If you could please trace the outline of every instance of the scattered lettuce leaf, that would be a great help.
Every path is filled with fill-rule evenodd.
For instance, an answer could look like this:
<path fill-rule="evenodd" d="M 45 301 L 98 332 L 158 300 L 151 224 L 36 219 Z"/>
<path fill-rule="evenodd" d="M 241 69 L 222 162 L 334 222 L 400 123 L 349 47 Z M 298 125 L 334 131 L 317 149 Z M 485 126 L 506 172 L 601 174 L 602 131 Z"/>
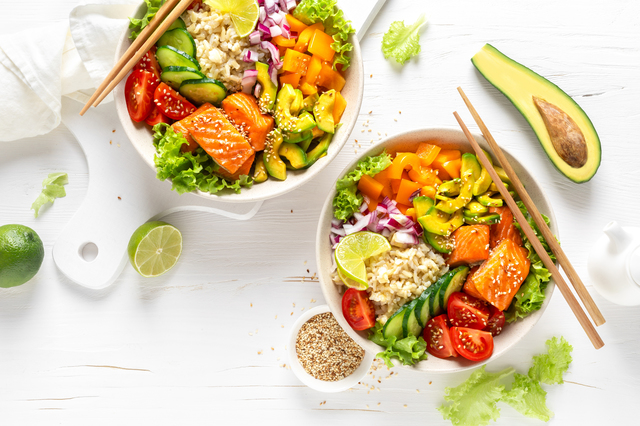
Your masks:
<path fill-rule="evenodd" d="M 37 219 L 40 209 L 47 203 L 54 203 L 55 199 L 65 197 L 66 193 L 64 185 L 68 184 L 68 173 L 51 173 L 44 180 L 42 184 L 42 190 L 30 208 L 34 210 L 34 215 Z"/>
<path fill-rule="evenodd" d="M 165 123 L 158 123 L 154 128 L 154 144 L 156 148 L 156 154 L 154 158 L 158 180 L 172 179 L 172 189 L 180 194 L 193 191 L 197 189 L 206 192 L 215 193 L 225 189 L 230 189 L 239 194 L 242 187 L 251 187 L 253 181 L 249 176 L 243 175 L 236 181 L 231 182 L 215 174 L 219 167 L 211 157 L 199 147 L 193 154 L 180 152 L 180 146 L 188 143 L 182 134 L 175 132 L 171 126 Z"/>
<path fill-rule="evenodd" d="M 498 382 L 516 371 L 511 367 L 497 373 L 490 373 L 485 371 L 485 365 L 473 372 L 468 380 L 454 388 L 446 387 L 444 399 L 451 404 L 438 407 L 444 418 L 450 420 L 455 426 L 487 426 L 491 420 L 497 420 L 501 414 L 497 404 L 502 398 L 505 386 Z"/>
<path fill-rule="evenodd" d="M 427 358 L 426 349 L 426 343 L 422 337 L 410 336 L 406 338 L 398 340 L 393 336 L 386 339 L 382 334 L 383 325 L 377 321 L 375 326 L 368 336 L 370 340 L 379 345 L 385 347 L 385 350 L 377 354 L 376 357 L 382 359 L 389 368 L 393 367 L 394 365 L 391 359 L 396 358 L 400 360 L 404 365 L 412 365 L 419 361 L 423 360 Z"/>
<path fill-rule="evenodd" d="M 346 20 L 342 11 L 337 5 L 337 0 L 301 0 L 293 12 L 293 16 L 307 25 L 311 25 L 318 22 L 323 23 L 326 33 L 333 37 L 334 42 L 331 44 L 331 48 L 336 52 L 333 61 L 333 67 L 335 70 L 338 64 L 342 64 L 342 70 L 347 69 L 350 65 L 350 57 L 346 54 L 353 49 L 353 45 L 347 42 L 350 34 L 355 33 L 350 21 Z"/>
<path fill-rule="evenodd" d="M 346 220 L 352 216 L 354 212 L 358 211 L 363 201 L 363 197 L 357 193 L 357 183 L 363 175 L 374 176 L 391 165 L 391 157 L 388 153 L 384 152 L 377 156 L 368 157 L 358 162 L 355 169 L 350 172 L 336 183 L 337 193 L 333 201 L 334 211 L 334 215 L 337 219 Z"/>
<path fill-rule="evenodd" d="M 410 26 L 405 26 L 404 21 L 396 21 L 391 24 L 388 31 L 384 34 L 382 42 L 382 51 L 386 59 L 393 57 L 398 63 L 403 64 L 413 56 L 417 55 L 421 51 L 421 47 L 419 43 L 420 39 L 420 30 L 427 22 L 424 13 L 418 17 L 416 22 Z"/>
<path fill-rule="evenodd" d="M 533 380 L 548 384 L 559 384 L 563 383 L 563 374 L 567 371 L 569 366 L 572 361 L 571 353 L 574 348 L 562 337 L 559 339 L 554 337 L 547 341 L 548 353 L 539 355 L 533 357 L 533 364 L 528 373 L 529 377 Z"/>
<path fill-rule="evenodd" d="M 147 11 L 142 19 L 133 18 L 129 18 L 130 22 L 128 27 L 131 29 L 130 40 L 135 40 L 142 30 L 146 27 L 156 14 L 160 8 L 164 0 L 144 0 L 147 6 Z"/>
<path fill-rule="evenodd" d="M 510 390 L 504 391 L 502 400 L 511 406 L 523 415 L 541 420 L 547 422 L 555 414 L 546 406 L 546 398 L 547 392 L 543 390 L 539 382 L 519 373 L 515 373 L 514 382 Z"/>

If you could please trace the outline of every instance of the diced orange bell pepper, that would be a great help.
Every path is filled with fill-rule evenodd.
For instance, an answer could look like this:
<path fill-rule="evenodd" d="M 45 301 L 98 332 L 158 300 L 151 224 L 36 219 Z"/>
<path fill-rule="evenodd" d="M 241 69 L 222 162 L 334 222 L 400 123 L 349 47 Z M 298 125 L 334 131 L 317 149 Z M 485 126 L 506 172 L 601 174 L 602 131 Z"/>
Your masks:
<path fill-rule="evenodd" d="M 301 77 L 301 73 L 288 73 L 288 72 L 279 76 L 280 85 L 289 84 L 295 89 L 298 88 Z"/>
<path fill-rule="evenodd" d="M 411 180 L 407 172 L 403 171 L 400 178 L 398 179 L 390 179 L 393 195 L 394 196 L 389 198 L 395 199 L 395 195 L 398 193 L 401 182 L 403 179 L 407 180 Z"/>
<path fill-rule="evenodd" d="M 299 52 L 307 52 L 309 42 L 315 31 L 319 29 L 319 30 L 324 31 L 324 27 L 321 23 L 317 23 L 309 26 L 300 33 L 299 34 L 294 49 Z"/>
<path fill-rule="evenodd" d="M 340 92 L 336 92 L 336 94 L 334 108 L 333 112 L 334 124 L 338 124 L 340 121 L 345 109 L 346 109 L 347 103 L 343 96 L 342 96 Z"/>
<path fill-rule="evenodd" d="M 411 217 L 413 221 L 417 221 L 417 215 L 415 210 L 416 209 L 412 207 L 406 210 L 405 215 Z"/>
<path fill-rule="evenodd" d="M 286 19 L 290 27 L 291 31 L 295 32 L 299 34 L 307 28 L 308 28 L 308 26 L 299 20 L 294 17 L 290 14 L 286 14 Z"/>
<path fill-rule="evenodd" d="M 331 44 L 334 42 L 333 38 L 324 32 L 319 30 L 316 30 L 309 41 L 308 50 L 312 54 L 320 56 L 323 60 L 328 62 L 332 61 L 335 51 L 331 48 Z"/>
<path fill-rule="evenodd" d="M 432 199 L 435 199 L 436 192 L 436 188 L 432 186 L 426 186 L 422 187 L 420 195 L 422 196 L 426 196 Z"/>
<path fill-rule="evenodd" d="M 288 39 L 280 35 L 280 36 L 273 37 L 271 41 L 275 44 L 275 45 L 283 47 L 292 48 L 296 45 L 296 40 L 292 38 Z"/>
<path fill-rule="evenodd" d="M 311 95 L 315 93 L 318 91 L 316 86 L 303 81 L 300 85 L 300 89 L 305 96 Z"/>
<path fill-rule="evenodd" d="M 446 162 L 461 158 L 461 154 L 459 150 L 441 150 L 435 158 L 432 163 L 432 167 L 437 167 L 438 165 L 442 165 Z"/>
<path fill-rule="evenodd" d="M 397 194 L 396 199 L 397 202 L 406 205 L 411 205 L 412 203 L 410 199 L 411 195 L 415 192 L 421 190 L 422 186 L 421 184 L 411 181 L 412 180 L 401 179 L 401 180 Z"/>
<path fill-rule="evenodd" d="M 442 149 L 439 146 L 427 143 L 420 143 L 416 152 L 421 161 L 422 165 L 426 167 L 431 165 L 431 164 L 435 159 Z"/>
<path fill-rule="evenodd" d="M 306 73 L 304 77 L 303 81 L 311 85 L 316 86 L 319 74 L 322 68 L 322 62 L 321 58 L 316 55 L 313 55 L 308 65 Z"/>
<path fill-rule="evenodd" d="M 304 74 L 307 72 L 307 68 L 311 59 L 311 56 L 297 51 L 293 49 L 288 49 L 285 53 L 282 67 L 283 71 L 286 71 L 294 73 Z"/>
<path fill-rule="evenodd" d="M 404 170 L 410 168 L 414 170 L 420 170 L 421 165 L 419 158 L 415 153 L 404 152 L 402 153 L 397 153 L 395 158 L 392 163 L 389 167 L 389 179 L 400 179 L 402 176 Z M 408 179 L 411 179 L 409 174 L 408 176 Z"/>
<path fill-rule="evenodd" d="M 396 207 L 399 209 L 401 213 L 406 215 L 407 212 L 410 207 L 411 209 L 411 206 L 398 203 L 397 203 Z"/>
<path fill-rule="evenodd" d="M 373 178 L 367 175 L 363 175 L 360 179 L 357 186 L 361 193 L 367 196 L 372 200 L 377 200 L 381 193 L 383 188 L 383 184 L 377 181 Z"/>
<path fill-rule="evenodd" d="M 346 82 L 345 78 L 338 72 L 332 69 L 330 64 L 323 63 L 322 68 L 318 76 L 318 82 L 317 84 L 330 90 L 333 89 L 339 92 L 342 90 Z"/>
<path fill-rule="evenodd" d="M 424 166 L 417 169 L 413 169 L 409 171 L 409 176 L 414 182 L 418 182 L 424 185 L 430 185 L 432 186 L 439 182 L 436 174 L 434 170 L 429 167 L 424 167 Z"/>
<path fill-rule="evenodd" d="M 378 199 L 373 199 L 367 196 L 364 196 L 364 199 L 367 204 L 368 210 L 371 212 L 375 210 L 377 208 L 378 204 Z"/>
<path fill-rule="evenodd" d="M 391 182 L 388 176 L 389 167 L 376 174 L 373 178 L 384 186 L 383 187 L 380 197 L 387 197 L 391 199 L 393 196 L 393 192 L 391 186 Z"/>
<path fill-rule="evenodd" d="M 456 160 L 449 161 L 443 164 L 443 167 L 452 178 L 460 178 L 461 165 L 461 161 L 460 159 L 456 159 Z"/>

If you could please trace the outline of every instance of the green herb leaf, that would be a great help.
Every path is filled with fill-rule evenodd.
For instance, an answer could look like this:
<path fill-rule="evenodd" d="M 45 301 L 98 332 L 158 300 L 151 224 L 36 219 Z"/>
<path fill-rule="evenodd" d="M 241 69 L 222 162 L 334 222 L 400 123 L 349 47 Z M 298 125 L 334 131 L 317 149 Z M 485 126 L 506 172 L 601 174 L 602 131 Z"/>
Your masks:
<path fill-rule="evenodd" d="M 541 420 L 547 422 L 555 414 L 546 406 L 546 398 L 547 392 L 542 389 L 539 382 L 519 373 L 515 373 L 515 380 L 510 390 L 503 392 L 503 401 L 510 405 L 523 415 Z"/>
<path fill-rule="evenodd" d="M 567 371 L 569 366 L 572 361 L 571 353 L 574 348 L 562 337 L 559 339 L 555 337 L 547 341 L 548 353 L 539 355 L 533 357 L 533 365 L 528 372 L 529 378 L 548 384 L 559 384 L 563 383 L 563 374 Z"/>
<path fill-rule="evenodd" d="M 140 33 L 149 23 L 153 18 L 160 8 L 164 0 L 145 0 L 147 7 L 147 11 L 142 19 L 130 18 L 129 28 L 131 29 L 130 39 L 135 40 Z"/>
<path fill-rule="evenodd" d="M 388 31 L 384 34 L 382 42 L 382 51 L 386 59 L 393 57 L 398 63 L 403 64 L 413 56 L 417 55 L 422 50 L 419 43 L 420 39 L 419 31 L 427 22 L 423 13 L 414 24 L 408 27 L 404 25 L 404 21 L 396 21 L 391 24 Z"/>
<path fill-rule="evenodd" d="M 66 193 L 64 185 L 68 184 L 68 177 L 67 173 L 51 173 L 44 180 L 42 184 L 43 189 L 30 208 L 34 210 L 34 215 L 37 219 L 41 207 L 48 203 L 54 203 L 55 199 L 65 197 Z"/>

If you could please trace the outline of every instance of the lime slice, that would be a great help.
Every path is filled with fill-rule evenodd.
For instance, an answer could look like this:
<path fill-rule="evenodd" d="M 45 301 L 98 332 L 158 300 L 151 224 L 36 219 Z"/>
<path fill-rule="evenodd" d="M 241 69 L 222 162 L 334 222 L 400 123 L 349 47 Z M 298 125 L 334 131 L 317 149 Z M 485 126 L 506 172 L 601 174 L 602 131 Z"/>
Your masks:
<path fill-rule="evenodd" d="M 154 221 L 143 224 L 132 235 L 128 245 L 128 253 L 130 262 L 135 270 L 145 277 L 155 277 L 163 274 L 173 267 L 180 256 L 182 249 L 182 237 L 180 231 L 173 226 L 165 222 L 158 221 Z"/>
<path fill-rule="evenodd" d="M 234 24 L 236 31 L 240 37 L 244 37 L 250 34 L 254 29 L 259 17 L 259 6 L 255 0 L 204 0 L 207 5 L 222 12 L 229 13 Z"/>
<path fill-rule="evenodd" d="M 388 240 L 380 234 L 364 231 L 351 234 L 341 239 L 335 251 L 335 257 L 338 269 L 338 273 L 340 277 L 347 286 L 356 288 L 362 290 L 368 288 L 366 276 L 366 269 L 364 261 L 369 258 L 374 256 L 391 250 L 391 246 Z"/>

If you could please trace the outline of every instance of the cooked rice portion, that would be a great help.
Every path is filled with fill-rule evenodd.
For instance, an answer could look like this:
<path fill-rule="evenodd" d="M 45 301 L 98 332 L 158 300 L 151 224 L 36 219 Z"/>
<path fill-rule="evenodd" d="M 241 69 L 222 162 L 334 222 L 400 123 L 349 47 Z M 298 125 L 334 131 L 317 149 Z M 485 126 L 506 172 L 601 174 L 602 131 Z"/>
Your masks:
<path fill-rule="evenodd" d="M 442 256 L 436 252 L 429 246 L 424 243 L 404 248 L 393 247 L 390 251 L 366 260 L 367 280 L 370 286 L 368 290 L 370 299 L 373 303 L 376 313 L 376 319 L 383 324 L 403 305 L 419 296 L 423 291 L 449 270 Z M 343 285 L 336 272 L 333 276 L 335 285 Z"/>
<path fill-rule="evenodd" d="M 228 90 L 233 92 L 241 90 L 242 77 L 245 70 L 255 68 L 254 63 L 247 63 L 242 60 L 243 52 L 251 47 L 247 36 L 243 38 L 238 36 L 229 14 L 224 14 L 203 3 L 199 6 L 182 14 L 187 30 L 195 40 L 196 46 L 196 57 L 201 67 L 201 72 L 209 78 L 218 80 L 223 83 Z M 264 57 L 264 52 L 258 51 L 259 58 Z"/>

